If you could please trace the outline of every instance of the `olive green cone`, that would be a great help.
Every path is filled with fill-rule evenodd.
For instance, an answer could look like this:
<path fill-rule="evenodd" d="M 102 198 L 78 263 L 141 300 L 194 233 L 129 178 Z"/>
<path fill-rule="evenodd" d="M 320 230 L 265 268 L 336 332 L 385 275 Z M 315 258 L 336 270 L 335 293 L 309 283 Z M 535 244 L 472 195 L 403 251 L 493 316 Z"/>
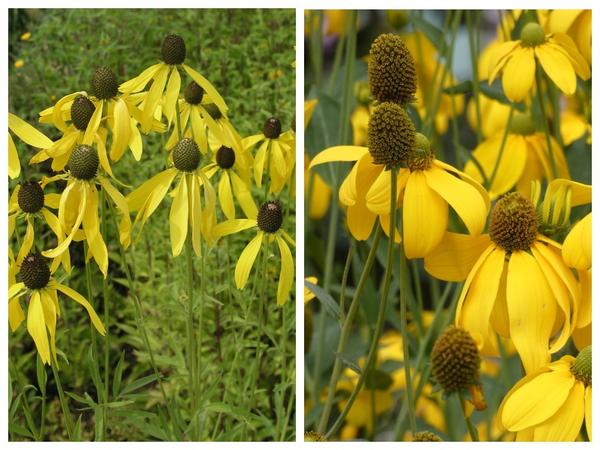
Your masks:
<path fill-rule="evenodd" d="M 381 34 L 372 44 L 369 55 L 368 74 L 370 89 L 374 98 L 380 102 L 392 102 L 405 104 L 413 101 L 417 86 L 417 74 L 413 57 L 401 38 L 393 34 Z"/>
<path fill-rule="evenodd" d="M 174 166 L 179 170 L 185 172 L 191 172 L 197 169 L 199 165 L 201 156 L 198 146 L 192 139 L 185 138 L 178 142 L 172 153 Z"/>
<path fill-rule="evenodd" d="M 424 431 L 422 432 L 417 432 L 417 433 L 413 435 L 413 437 L 412 441 L 415 442 L 441 442 L 442 440 L 441 438 L 434 433 L 433 433 L 429 431 Z"/>
<path fill-rule="evenodd" d="M 264 136 L 270 139 L 276 139 L 280 136 L 282 128 L 281 124 L 279 119 L 275 117 L 270 117 L 265 123 L 263 127 L 263 132 Z"/>
<path fill-rule="evenodd" d="M 327 440 L 323 434 L 313 431 L 305 431 L 304 436 L 304 441 L 307 442 L 323 442 L 327 441 Z"/>
<path fill-rule="evenodd" d="M 583 382 L 586 387 L 591 386 L 592 382 L 592 347 L 591 345 L 581 350 L 574 363 L 572 367 L 571 366 L 571 371 L 577 380 Z"/>
<path fill-rule="evenodd" d="M 39 254 L 35 254 L 31 253 L 23 259 L 20 270 L 20 278 L 27 288 L 32 290 L 44 288 L 47 285 L 50 278 L 50 272 L 48 264 L 45 258 Z"/>
<path fill-rule="evenodd" d="M 257 223 L 260 230 L 269 233 L 274 233 L 281 227 L 283 219 L 281 204 L 277 201 L 268 201 L 261 205 L 257 215 Z"/>
<path fill-rule="evenodd" d="M 406 163 L 407 159 L 415 147 L 415 129 L 413 123 L 404 109 L 395 103 L 387 102 L 378 106 L 373 113 L 369 121 L 367 139 L 368 143 L 368 147 L 375 164 L 385 165 L 387 167 L 398 167 Z"/>
<path fill-rule="evenodd" d="M 70 157 L 68 164 L 72 176 L 78 179 L 87 180 L 94 178 L 96 176 L 99 165 L 99 157 L 96 149 L 87 145 L 77 145 L 74 149 Z"/>
<path fill-rule="evenodd" d="M 178 65 L 183 63 L 185 59 L 186 55 L 186 50 L 185 41 L 179 36 L 174 34 L 170 34 L 165 37 L 163 41 L 161 51 L 164 62 L 169 65 Z"/>
<path fill-rule="evenodd" d="M 479 384 L 479 378 L 480 356 L 476 343 L 468 332 L 463 329 L 457 327 L 451 326 L 437 339 L 432 350 L 431 356 L 432 374 L 443 389 L 448 393 L 459 391 L 467 390 L 469 386 Z"/>
<path fill-rule="evenodd" d="M 108 67 L 98 67 L 94 73 L 91 82 L 91 91 L 93 95 L 102 100 L 107 100 L 115 97 L 118 93 L 118 83 L 115 73 Z"/>
<path fill-rule="evenodd" d="M 489 235 L 491 240 L 500 246 L 509 253 L 518 250 L 528 250 L 536 239 L 538 231 L 538 219 L 537 212 L 532 202 L 519 193 L 513 192 L 502 196 L 496 203 L 492 211 L 489 228 Z"/>
<path fill-rule="evenodd" d="M 95 112 L 95 106 L 86 96 L 80 95 L 75 98 L 72 104 L 71 109 L 71 120 L 73 124 L 78 130 L 82 131 L 86 130 L 90 120 Z"/>
<path fill-rule="evenodd" d="M 42 188 L 38 182 L 32 181 L 28 181 L 20 184 L 20 188 L 17 195 L 18 205 L 23 212 L 30 213 L 36 213 L 41 210 L 44 205 L 44 193 Z"/>
<path fill-rule="evenodd" d="M 215 120 L 222 118 L 222 114 L 218 107 L 213 103 L 209 103 L 209 104 L 202 105 L 203 107 L 210 116 Z"/>

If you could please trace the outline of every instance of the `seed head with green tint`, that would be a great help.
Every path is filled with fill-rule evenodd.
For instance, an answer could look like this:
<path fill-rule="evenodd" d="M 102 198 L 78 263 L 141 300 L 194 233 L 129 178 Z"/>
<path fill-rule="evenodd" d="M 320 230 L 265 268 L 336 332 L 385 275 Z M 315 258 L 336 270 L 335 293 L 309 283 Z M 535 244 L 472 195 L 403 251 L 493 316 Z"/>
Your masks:
<path fill-rule="evenodd" d="M 201 103 L 204 93 L 204 89 L 200 86 L 194 81 L 191 81 L 186 87 L 184 91 L 184 97 L 186 102 L 193 105 L 196 105 Z"/>
<path fill-rule="evenodd" d="M 576 358 L 571 368 L 571 372 L 575 377 L 578 380 L 583 383 L 586 387 L 592 385 L 592 346 L 590 345 L 581 350 L 579 354 Z"/>
<path fill-rule="evenodd" d="M 36 213 L 42 209 L 44 205 L 44 193 L 42 188 L 38 182 L 32 181 L 27 181 L 20 184 L 20 187 L 17 196 L 18 205 L 23 212 L 32 214 Z"/>
<path fill-rule="evenodd" d="M 397 167 L 404 163 L 415 148 L 415 128 L 405 109 L 395 103 L 387 102 L 378 106 L 373 113 L 369 121 L 367 138 L 368 142 L 368 147 L 375 164 L 385 165 L 387 167 Z"/>
<path fill-rule="evenodd" d="M 270 139 L 276 139 L 280 136 L 282 129 L 280 120 L 276 117 L 270 117 L 265 123 L 263 127 L 263 132 L 264 136 Z"/>
<path fill-rule="evenodd" d="M 221 119 L 222 115 L 222 114 L 219 108 L 213 103 L 209 103 L 209 104 L 202 105 L 203 107 L 210 116 L 212 118 L 215 120 Z"/>
<path fill-rule="evenodd" d="M 20 278 L 27 288 L 32 290 L 41 289 L 47 286 L 50 278 L 50 270 L 46 258 L 39 254 L 30 253 L 23 259 L 20 270 Z"/>
<path fill-rule="evenodd" d="M 171 65 L 178 65 L 183 63 L 185 59 L 186 55 L 186 49 L 185 42 L 182 37 L 174 34 L 168 34 L 164 39 L 162 45 L 161 51 L 163 60 L 166 64 Z"/>
<path fill-rule="evenodd" d="M 107 100 L 115 97 L 118 93 L 118 89 L 119 85 L 115 73 L 108 67 L 98 67 L 94 73 L 91 82 L 91 91 L 93 95 L 102 100 Z"/>
<path fill-rule="evenodd" d="M 540 45 L 545 42 L 545 33 L 541 25 L 534 22 L 530 22 L 523 27 L 521 31 L 520 38 L 523 45 L 532 47 Z"/>
<path fill-rule="evenodd" d="M 267 233 L 274 233 L 279 230 L 282 224 L 283 218 L 281 204 L 277 201 L 268 201 L 261 205 L 257 215 L 257 222 L 259 229 Z"/>
<path fill-rule="evenodd" d="M 511 133 L 516 134 L 527 136 L 532 134 L 536 131 L 535 129 L 535 125 L 530 115 L 531 114 L 516 112 L 513 117 L 511 121 L 511 125 L 510 129 Z"/>
<path fill-rule="evenodd" d="M 517 192 L 513 192 L 505 195 L 497 201 L 491 214 L 489 229 L 490 239 L 509 253 L 520 250 L 528 250 L 535 240 L 538 233 L 538 219 L 536 209 L 531 201 Z"/>
<path fill-rule="evenodd" d="M 415 138 L 415 149 L 408 155 L 406 163 L 407 167 L 412 171 L 421 170 L 426 170 L 430 167 L 434 157 L 429 140 L 422 133 L 416 133 Z"/>
<path fill-rule="evenodd" d="M 441 442 L 442 440 L 439 436 L 432 432 L 428 431 L 424 431 L 420 432 L 415 433 L 413 436 L 412 442 Z"/>
<path fill-rule="evenodd" d="M 71 120 L 73 124 L 77 129 L 81 131 L 85 131 L 93 114 L 95 110 L 95 106 L 90 100 L 90 99 L 82 95 L 78 95 L 74 100 L 71 107 Z"/>
<path fill-rule="evenodd" d="M 468 332 L 461 328 L 451 326 L 438 338 L 433 347 L 431 355 L 431 360 L 432 374 L 443 389 L 448 393 L 464 390 L 473 385 L 479 384 L 479 378 L 480 356 L 476 343 Z"/>
<path fill-rule="evenodd" d="M 77 145 L 74 149 L 69 159 L 68 166 L 69 166 L 71 175 L 76 178 L 82 180 L 90 180 L 96 176 L 99 165 L 99 157 L 96 149 L 87 145 Z"/>
<path fill-rule="evenodd" d="M 413 57 L 401 38 L 393 34 L 382 34 L 372 43 L 368 67 L 368 74 L 370 89 L 374 98 L 380 102 L 393 102 L 403 104 L 413 102 L 417 87 L 417 74 Z"/>
<path fill-rule="evenodd" d="M 323 434 L 313 431 L 305 431 L 304 434 L 304 441 L 307 442 L 323 442 L 327 441 L 327 440 Z"/>
<path fill-rule="evenodd" d="M 235 160 L 235 153 L 233 149 L 225 146 L 221 146 L 216 153 L 216 161 L 220 168 L 224 169 L 228 169 L 234 166 Z"/>
<path fill-rule="evenodd" d="M 198 168 L 201 156 L 198 146 L 192 139 L 184 138 L 178 142 L 173 151 L 172 155 L 174 164 L 177 169 L 183 172 L 192 172 Z"/>

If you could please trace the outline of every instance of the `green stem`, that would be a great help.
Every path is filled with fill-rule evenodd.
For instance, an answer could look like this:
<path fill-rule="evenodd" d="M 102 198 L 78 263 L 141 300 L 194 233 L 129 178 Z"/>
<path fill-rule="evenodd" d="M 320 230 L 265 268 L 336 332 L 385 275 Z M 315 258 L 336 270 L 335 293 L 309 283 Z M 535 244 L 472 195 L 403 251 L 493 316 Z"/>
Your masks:
<path fill-rule="evenodd" d="M 345 291 L 347 284 L 348 277 L 351 266 L 352 259 L 354 255 L 355 245 L 355 240 L 350 240 L 349 248 L 345 264 L 341 283 L 340 292 L 339 306 L 340 310 L 340 326 L 342 326 L 345 320 Z"/>
<path fill-rule="evenodd" d="M 373 333 L 365 365 L 356 384 L 341 413 L 332 427 L 326 434 L 327 439 L 339 429 L 348 414 L 372 367 L 376 358 L 378 342 L 383 328 L 393 269 L 393 255 L 395 242 L 397 207 L 397 179 L 398 169 L 394 167 L 391 171 L 390 221 L 387 257 L 383 285 L 383 290 L 379 307 L 376 325 Z M 330 393 L 335 390 L 335 385 L 330 386 Z"/>
<path fill-rule="evenodd" d="M 333 96 L 336 83 L 337 76 L 341 63 L 341 57 L 343 53 L 346 41 L 346 36 L 342 35 L 343 36 L 339 36 L 334 57 L 334 61 L 329 78 L 327 86 L 327 91 L 330 96 Z"/>
<path fill-rule="evenodd" d="M 190 420 L 194 421 L 191 428 L 194 441 L 195 439 L 197 430 L 195 416 L 197 408 L 197 395 L 195 387 L 195 352 L 194 325 L 194 315 L 193 311 L 194 305 L 193 269 L 192 246 L 192 240 L 190 235 L 186 240 L 186 265 L 187 269 L 186 284 L 188 299 L 188 314 L 187 327 L 188 349 L 188 380 L 190 393 L 191 405 Z"/>
<path fill-rule="evenodd" d="M 104 352 L 104 388 L 103 425 L 102 429 L 103 435 L 103 439 L 106 441 L 108 425 L 108 407 L 106 406 L 109 402 L 110 355 L 110 318 L 109 311 L 110 295 L 108 287 L 108 281 L 106 277 L 103 277 L 102 284 L 104 315 L 104 325 L 106 329 Z M 100 194 L 100 209 L 101 236 L 106 241 L 105 239 L 107 235 L 107 221 L 104 189 L 101 189 Z"/>
<path fill-rule="evenodd" d="M 473 27 L 473 15 L 479 16 L 479 11 L 468 11 L 466 15 L 468 31 L 471 66 L 473 85 L 473 93 L 475 105 L 477 125 L 477 140 L 478 144 L 483 140 L 483 136 L 481 124 L 481 113 L 479 92 L 480 90 L 479 84 L 478 63 L 478 50 L 476 44 L 476 35 L 478 28 Z"/>
<path fill-rule="evenodd" d="M 59 396 L 59 399 L 65 421 L 65 425 L 69 439 L 69 440 L 74 441 L 73 428 L 71 419 L 71 415 L 67 400 L 64 393 L 58 372 L 55 366 L 55 362 L 51 362 L 52 369 Z"/>
<path fill-rule="evenodd" d="M 479 438 L 478 433 L 476 429 L 472 423 L 470 418 L 466 410 L 465 401 L 463 395 L 459 391 L 458 398 L 463 414 L 466 426 L 472 441 L 475 442 L 479 442 Z"/>
<path fill-rule="evenodd" d="M 508 117 L 506 126 L 503 135 L 499 151 L 495 163 L 494 167 L 490 176 L 488 180 L 487 189 L 491 189 L 499 168 L 500 162 L 502 158 L 506 144 L 507 139 L 511 126 L 514 113 L 514 105 L 515 104 L 511 103 Z"/>
<path fill-rule="evenodd" d="M 310 53 L 311 65 L 313 69 L 314 83 L 318 86 L 320 85 L 322 74 L 323 55 L 322 38 L 322 32 L 323 12 L 314 10 L 309 13 L 309 16 L 311 33 L 310 40 Z"/>
<path fill-rule="evenodd" d="M 547 149 L 550 157 L 552 173 L 552 179 L 556 178 L 558 174 L 557 167 L 556 158 L 554 154 L 554 149 L 552 145 L 547 119 L 545 112 L 542 90 L 541 84 L 540 69 L 536 62 L 535 76 L 537 95 L 540 111 L 541 119 L 543 126 L 545 136 L 546 140 Z"/>
<path fill-rule="evenodd" d="M 352 326 L 353 321 L 358 309 L 360 302 L 360 297 L 366 282 L 371 274 L 371 270 L 375 261 L 378 246 L 382 231 L 378 224 L 372 245 L 356 288 L 349 309 L 342 327 L 337 349 L 336 356 L 329 384 L 327 397 L 317 431 L 323 433 L 327 426 L 331 412 L 335 391 L 342 369 L 342 358 Z M 326 315 L 323 311 L 321 314 Z"/>

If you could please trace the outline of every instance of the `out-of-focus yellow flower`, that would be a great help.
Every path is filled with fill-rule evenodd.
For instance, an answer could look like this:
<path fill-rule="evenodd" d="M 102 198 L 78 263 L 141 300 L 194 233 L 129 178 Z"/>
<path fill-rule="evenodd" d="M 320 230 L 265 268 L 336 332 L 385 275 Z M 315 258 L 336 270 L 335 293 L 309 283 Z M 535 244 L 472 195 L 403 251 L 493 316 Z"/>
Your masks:
<path fill-rule="evenodd" d="M 308 215 L 312 219 L 320 219 L 324 217 L 329 208 L 331 196 L 331 189 L 317 172 L 309 170 L 310 162 L 309 156 L 305 154 L 304 163 L 304 191 L 307 198 L 310 194 Z"/>
<path fill-rule="evenodd" d="M 23 67 L 25 63 L 23 59 L 19 59 L 14 63 L 14 67 L 18 69 Z"/>
<path fill-rule="evenodd" d="M 325 35 L 343 35 L 346 30 L 346 18 L 348 14 L 348 10 L 325 10 L 324 13 Z"/>
<path fill-rule="evenodd" d="M 20 36 L 20 40 L 24 41 L 28 41 L 31 37 L 31 33 L 29 32 L 25 32 Z"/>
<path fill-rule="evenodd" d="M 308 287 L 304 286 L 304 304 L 308 303 L 315 298 L 315 295 Z M 312 277 L 306 277 L 305 280 L 313 284 L 317 285 L 319 280 L 315 277 L 311 276 Z"/>
<path fill-rule="evenodd" d="M 589 115 L 582 107 L 576 96 L 567 98 L 567 106 L 565 110 L 563 110 L 560 116 L 560 130 L 563 142 L 566 147 L 587 134 L 586 142 L 591 145 L 592 139 L 592 127 L 589 119 Z"/>
<path fill-rule="evenodd" d="M 483 138 L 488 138 L 499 132 L 503 132 L 507 122 L 510 112 L 510 106 L 488 97 L 482 94 L 478 95 L 481 122 L 480 125 Z M 469 102 L 467 108 L 467 119 L 469 124 L 474 131 L 477 130 L 477 121 L 476 98 L 472 97 Z"/>
<path fill-rule="evenodd" d="M 590 65 L 592 61 L 591 41 L 592 35 L 592 10 L 554 10 L 549 13 L 549 17 L 545 27 L 549 33 L 560 32 L 568 34 L 576 44 L 579 51 Z"/>
<path fill-rule="evenodd" d="M 353 144 L 357 146 L 367 146 L 367 138 L 368 124 L 371 112 L 369 107 L 364 105 L 357 105 L 351 116 L 351 122 L 353 130 Z"/>

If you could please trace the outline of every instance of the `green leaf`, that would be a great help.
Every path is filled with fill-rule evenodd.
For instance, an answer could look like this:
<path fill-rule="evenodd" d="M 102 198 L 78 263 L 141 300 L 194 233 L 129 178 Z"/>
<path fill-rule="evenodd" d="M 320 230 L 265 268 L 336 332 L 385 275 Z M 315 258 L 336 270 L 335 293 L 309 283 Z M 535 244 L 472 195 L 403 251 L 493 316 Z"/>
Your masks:
<path fill-rule="evenodd" d="M 121 384 L 124 365 L 125 352 L 123 351 L 115 369 L 113 380 L 113 384 L 112 389 L 113 393 L 113 397 L 117 398 L 119 396 Z"/>
<path fill-rule="evenodd" d="M 385 391 L 393 384 L 393 380 L 391 376 L 386 372 L 382 370 L 378 369 L 371 369 L 367 375 L 365 382 L 365 388 L 373 390 L 380 390 Z"/>
<path fill-rule="evenodd" d="M 321 288 L 318 286 L 305 280 L 304 283 L 309 290 L 314 293 L 316 297 L 321 303 L 325 309 L 325 311 L 338 321 L 340 315 L 339 306 L 331 296 Z"/>
<path fill-rule="evenodd" d="M 436 48 L 440 54 L 444 54 L 447 46 L 444 35 L 443 31 L 438 28 L 429 22 L 421 18 L 414 14 L 411 14 L 411 20 L 413 24 L 417 30 L 423 32 L 428 39 Z"/>
<path fill-rule="evenodd" d="M 359 375 L 363 374 L 362 373 L 362 369 L 348 357 L 346 355 L 342 354 L 336 353 L 337 356 L 339 356 L 345 366 L 346 366 Z"/>
<path fill-rule="evenodd" d="M 157 380 L 156 375 L 151 375 L 144 377 L 140 378 L 132 382 L 125 386 L 121 392 L 121 396 L 125 395 L 129 393 L 133 392 L 142 387 Z"/>
<path fill-rule="evenodd" d="M 75 425 L 73 432 L 73 440 L 76 441 L 81 441 L 81 427 L 82 415 L 80 414 Z"/>
<path fill-rule="evenodd" d="M 486 80 L 480 82 L 480 91 L 485 95 L 490 98 L 498 101 L 504 104 L 510 105 L 511 103 L 505 95 L 501 87 L 499 82 L 496 82 L 491 85 L 490 86 Z"/>
<path fill-rule="evenodd" d="M 40 356 L 39 358 L 39 354 L 36 359 L 36 370 L 38 385 L 42 396 L 45 396 L 46 394 L 47 372 L 46 374 L 45 366 L 42 362 Z"/>
<path fill-rule="evenodd" d="M 33 435 L 29 430 L 22 426 L 14 422 L 9 424 L 9 428 L 12 433 L 31 439 L 35 439 Z"/>
<path fill-rule="evenodd" d="M 466 80 L 456 85 L 447 87 L 443 89 L 443 93 L 450 95 L 464 94 L 471 93 L 473 89 L 473 84 L 471 80 Z"/>

